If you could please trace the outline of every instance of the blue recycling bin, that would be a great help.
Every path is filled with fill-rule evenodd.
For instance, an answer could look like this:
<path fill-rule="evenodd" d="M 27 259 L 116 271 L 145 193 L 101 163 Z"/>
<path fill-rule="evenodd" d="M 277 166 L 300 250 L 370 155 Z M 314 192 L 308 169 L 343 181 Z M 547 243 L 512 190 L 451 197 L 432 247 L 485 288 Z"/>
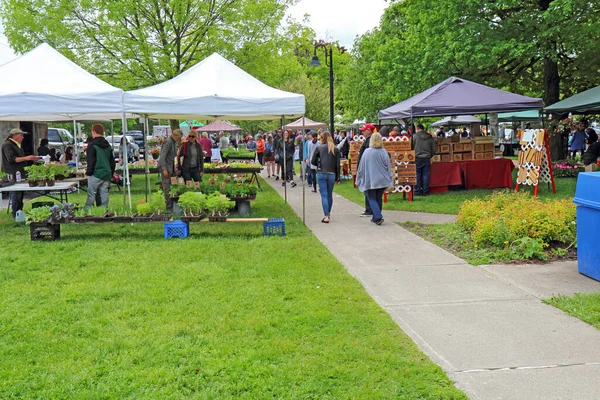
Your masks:
<path fill-rule="evenodd" d="M 578 177 L 574 202 L 577 206 L 577 232 L 578 254 L 578 269 L 580 273 L 599 281 L 600 281 L 600 247 L 598 241 L 598 232 L 600 228 L 600 172 L 580 173 Z"/>

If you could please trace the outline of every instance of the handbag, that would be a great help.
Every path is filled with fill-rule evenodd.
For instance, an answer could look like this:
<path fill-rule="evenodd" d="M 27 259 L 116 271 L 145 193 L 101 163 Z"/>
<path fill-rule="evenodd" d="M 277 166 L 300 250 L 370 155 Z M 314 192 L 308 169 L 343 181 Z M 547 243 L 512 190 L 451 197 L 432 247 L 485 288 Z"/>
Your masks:
<path fill-rule="evenodd" d="M 279 162 L 280 158 L 280 155 L 279 154 L 275 154 L 275 161 L 278 162 Z"/>

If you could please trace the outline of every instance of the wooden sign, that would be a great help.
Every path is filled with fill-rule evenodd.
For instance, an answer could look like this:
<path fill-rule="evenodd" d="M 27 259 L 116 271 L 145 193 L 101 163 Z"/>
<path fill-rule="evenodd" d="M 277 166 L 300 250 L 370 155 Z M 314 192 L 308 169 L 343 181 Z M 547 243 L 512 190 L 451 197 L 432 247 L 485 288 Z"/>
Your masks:
<path fill-rule="evenodd" d="M 521 148 L 518 157 L 518 169 L 516 187 L 517 192 L 521 184 L 534 186 L 534 195 L 537 195 L 539 184 L 540 181 L 552 183 L 553 191 L 556 194 L 556 188 L 551 163 L 548 136 L 545 129 L 531 129 L 519 132 Z"/>

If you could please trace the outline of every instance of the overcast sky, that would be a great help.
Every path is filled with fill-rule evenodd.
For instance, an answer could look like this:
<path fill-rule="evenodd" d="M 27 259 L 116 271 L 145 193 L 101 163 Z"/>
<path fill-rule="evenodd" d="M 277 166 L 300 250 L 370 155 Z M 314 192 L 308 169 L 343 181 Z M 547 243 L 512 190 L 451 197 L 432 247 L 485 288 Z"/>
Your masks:
<path fill-rule="evenodd" d="M 351 48 L 356 35 L 360 35 L 370 30 L 379 25 L 380 18 L 383 14 L 384 9 L 389 5 L 383 0 L 302 0 L 297 4 L 289 9 L 288 14 L 301 21 L 305 14 L 310 14 L 310 19 L 309 26 L 314 29 L 317 35 L 317 39 L 332 40 L 338 40 L 341 45 Z"/>

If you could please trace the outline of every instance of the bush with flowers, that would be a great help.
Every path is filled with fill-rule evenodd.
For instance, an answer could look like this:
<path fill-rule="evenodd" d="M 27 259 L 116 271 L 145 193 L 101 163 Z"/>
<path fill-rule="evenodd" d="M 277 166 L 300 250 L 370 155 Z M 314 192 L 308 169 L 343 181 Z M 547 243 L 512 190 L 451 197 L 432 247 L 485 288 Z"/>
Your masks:
<path fill-rule="evenodd" d="M 555 178 L 576 178 L 580 172 L 584 172 L 584 168 L 582 166 L 578 165 L 576 161 L 572 160 L 566 160 L 553 163 L 553 170 Z"/>
<path fill-rule="evenodd" d="M 485 245 L 510 250 L 525 258 L 534 258 L 544 259 L 543 249 L 551 243 L 561 243 L 567 246 L 572 244 L 576 238 L 576 208 L 570 199 L 560 199 L 543 201 L 528 194 L 503 191 L 495 193 L 483 199 L 475 199 L 465 202 L 461 205 L 457 219 L 459 226 L 470 234 L 476 246 Z"/>

